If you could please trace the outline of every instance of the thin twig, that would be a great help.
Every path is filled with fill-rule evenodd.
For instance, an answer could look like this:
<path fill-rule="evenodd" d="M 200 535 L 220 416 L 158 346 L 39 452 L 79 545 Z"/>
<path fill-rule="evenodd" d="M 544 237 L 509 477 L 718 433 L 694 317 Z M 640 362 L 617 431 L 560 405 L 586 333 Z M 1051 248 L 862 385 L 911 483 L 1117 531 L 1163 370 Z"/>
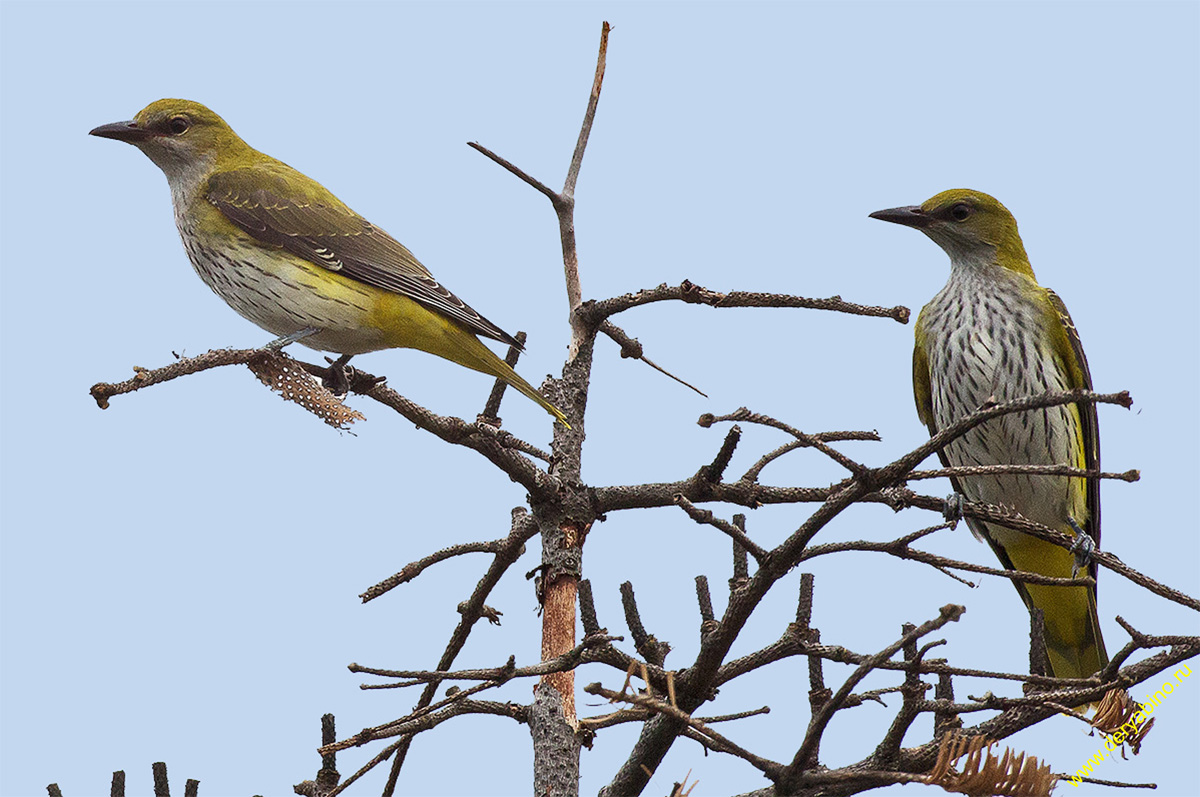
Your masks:
<path fill-rule="evenodd" d="M 447 547 L 408 564 L 397 573 L 369 588 L 359 595 L 363 603 L 369 602 L 400 585 L 413 580 L 430 566 L 455 557 L 473 553 L 496 553 L 506 541 L 502 539 L 485 542 L 470 542 Z"/>
<path fill-rule="evenodd" d="M 559 196 L 556 192 L 509 161 L 486 147 L 476 142 L 467 142 L 468 146 L 482 154 L 549 198 L 553 204 L 559 202 Z"/>
<path fill-rule="evenodd" d="M 721 715 L 717 715 L 705 717 L 696 717 L 697 721 L 707 724 L 712 724 L 739 720 L 754 716 L 769 714 L 771 710 L 769 706 L 763 706 L 761 708 Z"/>
<path fill-rule="evenodd" d="M 135 376 L 125 381 L 113 384 L 101 382 L 94 385 L 89 391 L 101 409 L 108 409 L 110 398 L 169 381 L 181 377 L 218 367 L 237 364 L 247 364 L 266 355 L 263 349 L 219 349 L 209 351 L 194 357 L 181 357 L 169 365 L 154 369 L 148 369 L 137 366 L 133 368 Z"/>
<path fill-rule="evenodd" d="M 964 501 L 962 516 L 1002 525 L 1070 550 L 1074 542 L 1074 537 L 1029 520 L 1014 512 L 1001 507 Z M 1165 585 L 1129 566 L 1112 554 L 1097 550 L 1091 553 L 1091 561 L 1166 599 L 1200 612 L 1200 600 Z M 904 489 L 892 490 L 891 501 L 901 500 L 904 505 L 941 512 L 946 499 L 929 496 L 923 496 Z"/>
<path fill-rule="evenodd" d="M 573 197 L 587 144 L 593 124 L 605 74 L 608 38 L 611 31 L 611 25 L 606 21 L 603 21 L 595 74 L 584 118 L 564 184 L 563 196 Z M 572 309 L 579 306 L 577 298 L 571 302 Z"/>
<path fill-rule="evenodd" d="M 780 457 L 796 449 L 811 447 L 807 440 L 797 439 L 783 445 L 771 452 L 762 456 L 741 478 L 740 482 L 756 482 L 764 467 Z M 831 432 L 810 435 L 811 438 L 824 442 L 851 440 L 881 441 L 877 432 Z"/>
<path fill-rule="evenodd" d="M 746 750 L 714 730 L 698 719 L 691 716 L 672 705 L 649 694 L 620 692 L 606 689 L 599 683 L 593 683 L 584 687 L 585 692 L 614 701 L 626 702 L 665 715 L 682 722 L 700 734 L 712 749 L 734 755 L 746 761 L 769 777 L 773 779 L 782 768 L 781 764 L 758 756 Z"/>
<path fill-rule="evenodd" d="M 415 717 L 373 728 L 368 728 L 348 739 L 320 748 L 321 753 L 334 752 L 362 745 L 374 740 L 402 736 L 410 740 L 417 734 L 432 729 L 454 717 L 470 714 L 485 714 L 505 716 L 521 722 L 526 722 L 527 708 L 516 704 L 491 701 L 472 701 L 464 699 L 466 694 L 489 687 L 490 682 L 485 682 L 469 690 L 465 690 L 442 702 L 450 704 L 439 710 L 414 712 Z"/>
<path fill-rule="evenodd" d="M 631 358 L 639 360 L 682 385 L 707 398 L 707 394 L 688 382 L 666 370 L 644 355 L 643 347 L 640 342 L 606 319 L 600 325 L 598 330 L 616 342 L 621 348 L 621 357 L 627 359 Z"/>
<path fill-rule="evenodd" d="M 747 422 L 772 427 L 790 434 L 805 445 L 816 449 L 854 474 L 862 473 L 866 468 L 830 446 L 819 436 L 803 432 L 781 421 L 762 414 L 753 412 L 743 407 L 731 413 L 720 416 L 706 414 L 700 417 L 698 424 L 706 428 L 717 422 Z"/>
<path fill-rule="evenodd" d="M 523 509 L 516 509 L 512 514 L 512 529 L 501 550 L 497 552 L 491 564 L 460 612 L 461 619 L 452 633 L 436 669 L 447 671 L 463 647 L 475 624 L 482 615 L 481 610 L 486 599 L 501 577 L 519 557 L 527 541 L 538 532 L 537 525 Z M 408 736 L 399 741 L 396 747 L 396 757 L 389 775 L 389 783 L 395 784 L 412 738 Z M 432 680 L 424 689 L 417 704 L 418 709 L 427 706 L 431 703 L 441 682 Z"/>
<path fill-rule="evenodd" d="M 479 419 L 492 425 L 499 426 L 499 408 L 508 384 L 506 380 L 498 377 L 495 382 Z M 504 361 L 511 367 L 515 367 L 527 339 L 525 331 L 518 331 L 514 337 L 517 345 L 510 345 Z"/>
<path fill-rule="evenodd" d="M 1111 787 L 1120 788 L 1157 789 L 1158 787 L 1156 783 L 1135 783 L 1098 779 L 1087 777 L 1062 774 L 1056 774 L 1055 777 L 1062 781 L 1076 781 Z"/>
<path fill-rule="evenodd" d="M 556 488 L 548 474 L 514 451 L 499 444 L 495 437 L 495 429 L 484 424 L 470 423 L 458 418 L 438 415 L 402 396 L 386 385 L 380 384 L 370 389 L 364 395 L 392 409 L 421 428 L 432 433 L 444 441 L 469 448 L 478 452 L 536 496 L 550 497 Z"/>
<path fill-rule="evenodd" d="M 1024 571 L 995 568 L 961 561 L 911 548 L 902 540 L 880 543 L 860 540 L 848 542 L 824 544 L 810 547 L 801 555 L 801 562 L 820 556 L 850 551 L 887 553 L 898 558 L 920 562 L 935 567 L 953 578 L 960 579 L 948 572 L 947 568 L 997 576 L 1017 582 L 1056 586 L 1090 586 L 1096 584 L 1092 578 L 1085 576 L 1075 578 L 1061 577 L 1051 577 Z M 964 583 L 974 587 L 969 581 Z"/>
<path fill-rule="evenodd" d="M 351 785 L 368 773 L 376 766 L 391 757 L 396 750 L 410 741 L 412 737 L 404 737 L 386 747 L 363 765 L 360 769 L 337 785 L 335 789 L 329 793 L 326 797 L 336 797 L 342 793 Z"/>
<path fill-rule="evenodd" d="M 514 678 L 532 677 L 565 670 L 577 666 L 582 660 L 586 650 L 623 639 L 623 637 L 601 634 L 587 637 L 572 650 L 558 657 L 523 667 L 517 667 L 511 663 L 499 667 L 453 671 L 395 670 L 372 668 L 353 663 L 347 666 L 351 672 L 375 675 L 384 677 L 412 679 L 418 682 L 464 680 L 478 680 L 504 682 Z"/>
<path fill-rule="evenodd" d="M 768 552 L 748 537 L 746 533 L 731 523 L 717 517 L 709 510 L 699 508 L 688 499 L 681 494 L 676 494 L 675 503 L 691 518 L 698 523 L 709 525 L 725 533 L 761 564 Z"/>

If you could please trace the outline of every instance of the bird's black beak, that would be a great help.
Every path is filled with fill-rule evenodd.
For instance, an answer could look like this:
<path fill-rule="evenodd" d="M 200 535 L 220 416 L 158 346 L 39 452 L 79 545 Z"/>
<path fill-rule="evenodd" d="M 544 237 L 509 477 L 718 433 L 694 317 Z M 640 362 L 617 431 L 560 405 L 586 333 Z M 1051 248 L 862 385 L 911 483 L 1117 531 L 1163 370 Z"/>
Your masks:
<path fill-rule="evenodd" d="M 919 229 L 929 226 L 933 220 L 920 206 L 906 206 L 876 211 L 868 215 L 873 218 Z"/>
<path fill-rule="evenodd" d="M 117 140 L 133 144 L 150 138 L 153 134 L 140 126 L 133 120 L 102 125 L 91 130 L 89 134 L 95 136 Z"/>

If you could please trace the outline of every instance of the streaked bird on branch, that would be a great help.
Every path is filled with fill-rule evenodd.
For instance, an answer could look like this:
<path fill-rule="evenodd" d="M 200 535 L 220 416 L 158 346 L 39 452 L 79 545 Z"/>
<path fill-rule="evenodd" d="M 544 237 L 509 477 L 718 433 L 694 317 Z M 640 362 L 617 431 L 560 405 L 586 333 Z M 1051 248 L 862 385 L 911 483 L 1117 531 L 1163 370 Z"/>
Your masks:
<path fill-rule="evenodd" d="M 945 286 L 922 310 L 916 323 L 913 363 L 914 394 L 919 417 L 933 434 L 992 401 L 1000 402 L 1056 391 L 1093 387 L 1078 331 L 1059 296 L 1037 283 L 1013 217 L 997 199 L 977 191 L 955 189 L 939 193 L 921 205 L 876 211 L 871 217 L 919 229 L 951 257 L 951 274 Z M 1009 414 L 985 422 L 946 446 L 938 455 L 946 466 L 1007 465 L 1067 465 L 1082 469 L 1099 469 L 1098 414 L 1094 403 L 1063 405 Z M 1023 516 L 1074 537 L 1086 551 L 1100 542 L 1099 479 L 1033 474 L 992 474 L 954 477 L 954 490 L 968 500 L 1013 508 Z M 1042 609 L 1049 665 L 1055 677 L 1085 678 L 1102 669 L 1108 662 L 1098 618 L 1095 587 L 1042 585 L 1012 581 L 1030 611 Z M 1000 525 L 967 519 L 971 531 L 988 543 L 1006 568 L 1061 578 L 1073 578 L 1075 558 L 1071 551 Z M 1094 563 L 1087 570 L 1094 580 L 1098 571 Z"/>
<path fill-rule="evenodd" d="M 238 313 L 287 343 L 296 341 L 314 349 L 350 356 L 391 348 L 416 348 L 505 381 L 562 422 L 565 415 L 476 337 L 481 336 L 520 348 L 516 340 L 443 287 L 406 247 L 349 208 L 322 185 L 285 164 L 250 147 L 217 114 L 197 102 L 165 98 L 148 105 L 131 121 L 102 125 L 90 134 L 134 144 L 164 171 L 170 187 L 176 224 L 190 261 L 203 281 Z"/>

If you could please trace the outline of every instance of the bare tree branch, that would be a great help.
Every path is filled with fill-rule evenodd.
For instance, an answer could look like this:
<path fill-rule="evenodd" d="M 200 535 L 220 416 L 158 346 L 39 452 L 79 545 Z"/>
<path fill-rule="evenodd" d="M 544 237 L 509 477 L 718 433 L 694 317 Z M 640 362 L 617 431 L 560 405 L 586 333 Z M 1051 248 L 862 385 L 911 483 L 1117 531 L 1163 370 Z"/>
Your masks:
<path fill-rule="evenodd" d="M 268 355 L 262 349 L 221 349 L 209 351 L 195 357 L 181 357 L 169 365 L 155 369 L 148 369 L 137 366 L 133 368 L 135 376 L 130 379 L 114 384 L 101 382 L 94 385 L 89 391 L 101 409 L 108 409 L 110 398 L 169 381 L 184 376 L 223 366 L 237 364 L 247 364 Z"/>
<path fill-rule="evenodd" d="M 491 565 L 468 599 L 466 610 L 461 613 L 461 619 L 452 634 L 436 669 L 447 671 L 463 647 L 475 623 L 481 616 L 485 600 L 500 578 L 519 557 L 527 541 L 538 532 L 537 526 L 523 509 L 516 509 L 512 516 L 512 529 L 502 549 L 496 553 Z M 396 746 L 396 756 L 388 781 L 393 789 L 413 736 L 404 736 Z M 418 709 L 428 706 L 432 701 L 440 682 L 431 681 L 423 691 L 418 703 Z"/>
<path fill-rule="evenodd" d="M 495 430 L 485 424 L 472 424 L 457 418 L 437 415 L 404 397 L 385 385 L 378 384 L 364 394 L 374 400 L 393 409 L 419 427 L 428 431 L 445 441 L 475 450 L 536 496 L 549 496 L 554 489 L 553 481 L 546 472 L 536 467 L 533 463 L 497 442 Z"/>
<path fill-rule="evenodd" d="M 430 566 L 455 557 L 473 553 L 496 553 L 502 550 L 506 539 L 483 542 L 470 542 L 447 547 L 407 565 L 403 569 L 387 579 L 369 588 L 359 596 L 364 604 L 400 585 L 413 580 Z"/>
<path fill-rule="evenodd" d="M 704 744 L 720 752 L 724 752 L 741 758 L 770 777 L 774 777 L 782 768 L 781 764 L 760 757 L 751 753 L 709 727 L 703 722 L 688 715 L 674 706 L 647 694 L 619 692 L 603 688 L 600 683 L 593 683 L 584 687 L 585 692 L 603 697 L 612 701 L 626 702 L 670 717 L 685 724 L 701 735 Z"/>
<path fill-rule="evenodd" d="M 703 304 L 718 308 L 746 307 L 801 308 L 827 310 L 859 315 L 891 318 L 901 323 L 907 323 L 911 311 L 904 307 L 886 308 L 860 305 L 844 301 L 838 296 L 822 299 L 817 299 L 773 293 L 736 291 L 725 293 L 715 292 L 686 280 L 678 286 L 668 287 L 665 283 L 653 288 L 601 301 L 586 302 L 579 308 L 587 323 L 596 325 L 616 314 L 646 304 L 663 301 L 679 301 L 695 304 Z"/>
<path fill-rule="evenodd" d="M 1064 465 L 978 465 L 976 466 L 960 466 L 921 471 L 914 470 L 908 474 L 907 480 L 912 481 L 935 478 L 1007 474 L 1017 474 L 1063 476 L 1118 480 L 1134 483 L 1140 479 L 1140 470 L 1130 470 L 1120 473 L 1116 473 L 1076 468 Z"/>
<path fill-rule="evenodd" d="M 905 645 L 939 629 L 947 623 L 957 621 L 965 611 L 964 607 L 950 604 L 942 607 L 939 617 L 911 630 L 897 641 L 866 660 L 857 668 L 832 697 L 811 720 L 803 741 L 792 761 L 779 775 L 777 781 L 785 792 L 793 787 L 796 776 L 808 760 L 810 752 L 819 741 L 834 713 L 840 708 L 855 686 L 882 662 L 887 660 Z"/>
<path fill-rule="evenodd" d="M 686 514 L 698 523 L 710 525 L 728 535 L 744 550 L 760 562 L 766 557 L 767 551 L 755 543 L 747 536 L 745 532 L 734 525 L 717 517 L 709 510 L 698 508 L 689 500 L 681 494 L 676 494 L 676 503 Z"/>
<path fill-rule="evenodd" d="M 963 516 L 983 520 L 1017 530 L 1067 549 L 1072 549 L 1074 538 L 1056 530 L 1041 525 L 1027 519 L 1014 512 L 990 505 L 964 502 Z M 1091 554 L 1091 561 L 1166 599 L 1200 612 L 1200 601 L 1161 583 L 1128 566 L 1113 554 L 1097 550 Z M 941 512 L 944 505 L 944 499 L 927 496 L 921 496 L 906 490 L 894 490 L 889 498 L 893 502 L 898 501 L 904 505 Z"/>
<path fill-rule="evenodd" d="M 548 673 L 565 671 L 575 667 L 585 660 L 586 651 L 624 637 L 603 635 L 587 636 L 572 650 L 553 659 L 543 661 L 535 665 L 516 667 L 514 658 L 510 658 L 508 664 L 500 667 L 454 671 L 396 670 L 373 668 L 355 664 L 348 665 L 351 672 L 368 674 L 386 677 L 411 679 L 417 683 L 433 681 L 462 680 L 475 680 L 494 681 L 498 685 L 514 678 L 541 676 Z"/>
<path fill-rule="evenodd" d="M 707 428 L 714 423 L 721 422 L 735 421 L 754 423 L 779 429 L 790 434 L 806 447 L 813 447 L 855 475 L 861 472 L 866 468 L 835 449 L 827 445 L 822 436 L 807 434 L 781 421 L 762 414 L 753 412 L 743 407 L 729 414 L 721 416 L 709 414 L 702 415 L 697 422 L 700 426 Z"/>

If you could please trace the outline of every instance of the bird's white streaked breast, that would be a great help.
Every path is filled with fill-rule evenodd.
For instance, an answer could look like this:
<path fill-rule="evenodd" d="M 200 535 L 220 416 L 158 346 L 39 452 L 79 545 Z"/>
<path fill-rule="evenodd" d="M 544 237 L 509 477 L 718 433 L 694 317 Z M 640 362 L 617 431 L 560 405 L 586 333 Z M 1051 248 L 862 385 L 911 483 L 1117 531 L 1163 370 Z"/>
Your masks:
<path fill-rule="evenodd" d="M 987 268 L 955 268 L 943 290 L 930 302 L 924 326 L 927 341 L 933 416 L 939 429 L 972 412 L 991 399 L 998 402 L 1070 388 L 1066 364 L 1051 350 L 1047 324 L 1054 320 L 1029 292 L 1031 283 L 1025 278 L 994 265 Z M 1075 407 L 1066 405 L 1012 414 L 986 422 L 949 445 L 944 452 L 953 466 L 1008 464 L 1078 464 L 1081 460 L 1079 448 L 1079 420 Z M 1083 506 L 1076 506 L 1066 477 L 1015 474 L 964 478 L 959 481 L 968 499 L 1017 508 L 1025 516 L 1056 528 L 1067 515 L 1082 520 Z"/>
<path fill-rule="evenodd" d="M 193 223 L 176 205 L 175 221 L 190 261 L 200 278 L 237 313 L 275 336 L 289 335 L 309 327 L 321 330 L 319 334 L 304 338 L 300 342 L 315 349 L 343 354 L 359 354 L 387 348 L 383 333 L 367 323 L 376 299 L 369 290 L 344 280 L 337 292 L 328 289 L 327 276 L 318 266 L 308 267 L 297 258 L 281 250 L 272 250 L 247 238 L 208 236 L 202 238 L 194 232 Z"/>

